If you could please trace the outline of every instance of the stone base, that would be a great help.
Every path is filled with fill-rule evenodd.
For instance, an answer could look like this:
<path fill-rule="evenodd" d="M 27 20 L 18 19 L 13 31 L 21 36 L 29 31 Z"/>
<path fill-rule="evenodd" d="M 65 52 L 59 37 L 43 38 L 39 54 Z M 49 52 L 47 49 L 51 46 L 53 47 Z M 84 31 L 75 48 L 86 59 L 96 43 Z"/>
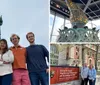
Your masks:
<path fill-rule="evenodd" d="M 95 29 L 81 28 L 75 28 L 77 29 L 73 28 L 68 28 L 70 29 L 65 29 L 59 30 L 59 35 L 57 39 L 57 42 L 99 42 L 100 41 L 98 35 L 99 31 Z"/>

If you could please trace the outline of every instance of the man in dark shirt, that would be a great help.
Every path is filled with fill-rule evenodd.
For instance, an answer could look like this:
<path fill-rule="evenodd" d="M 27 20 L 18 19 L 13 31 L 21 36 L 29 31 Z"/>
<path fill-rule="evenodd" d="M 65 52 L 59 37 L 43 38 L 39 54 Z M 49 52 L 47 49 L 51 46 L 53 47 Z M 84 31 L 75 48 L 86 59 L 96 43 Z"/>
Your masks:
<path fill-rule="evenodd" d="M 27 65 L 28 69 L 31 82 L 31 85 L 41 85 L 39 84 L 44 85 L 49 85 L 49 67 L 47 65 L 46 60 L 46 56 L 48 61 L 49 61 L 49 53 L 47 49 L 42 45 L 37 45 L 34 43 L 35 39 L 35 37 L 33 33 L 32 32 L 28 32 L 30 33 L 27 33 L 26 37 L 30 44 L 31 45 L 26 48 L 27 54 Z"/>

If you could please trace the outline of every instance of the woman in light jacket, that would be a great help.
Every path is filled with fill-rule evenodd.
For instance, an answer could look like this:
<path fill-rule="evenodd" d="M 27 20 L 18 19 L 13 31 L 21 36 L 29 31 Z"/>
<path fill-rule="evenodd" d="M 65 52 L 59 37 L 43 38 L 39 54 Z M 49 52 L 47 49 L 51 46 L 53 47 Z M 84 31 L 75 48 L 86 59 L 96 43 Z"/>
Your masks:
<path fill-rule="evenodd" d="M 8 48 L 7 41 L 5 39 L 1 39 L 0 42 L 0 85 L 11 85 L 12 81 L 12 72 L 13 74 L 12 68 L 12 64 L 14 60 L 14 58 L 13 54 L 11 50 L 8 50 Z"/>
<path fill-rule="evenodd" d="M 93 66 L 92 63 L 89 67 L 88 75 L 89 77 L 89 85 L 95 85 L 96 79 L 96 70 Z"/>

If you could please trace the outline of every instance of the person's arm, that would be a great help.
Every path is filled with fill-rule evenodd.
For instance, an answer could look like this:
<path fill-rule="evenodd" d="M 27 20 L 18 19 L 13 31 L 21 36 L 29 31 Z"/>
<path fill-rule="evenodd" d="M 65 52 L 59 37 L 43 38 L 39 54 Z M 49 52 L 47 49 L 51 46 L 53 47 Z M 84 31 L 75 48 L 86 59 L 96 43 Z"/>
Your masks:
<path fill-rule="evenodd" d="M 93 69 L 93 80 L 95 80 L 96 76 L 96 71 L 97 70 Z"/>
<path fill-rule="evenodd" d="M 45 46 L 42 45 L 44 56 L 45 58 L 46 56 L 49 63 L 49 53 Z M 49 73 L 49 66 L 46 70 L 47 73 Z"/>
<path fill-rule="evenodd" d="M 45 58 L 46 56 L 49 63 L 49 53 L 45 46 L 42 45 L 43 50 Z"/>
<path fill-rule="evenodd" d="M 26 64 L 27 62 L 27 49 L 25 47 L 25 54 Z"/>
<path fill-rule="evenodd" d="M 83 66 L 81 69 L 81 77 L 83 80 Z"/>
<path fill-rule="evenodd" d="M 1 61 L 3 61 L 1 57 L 0 60 Z M 1 56 L 2 58 L 2 55 Z"/>
<path fill-rule="evenodd" d="M 87 68 L 87 78 L 89 78 L 89 68 Z"/>
<path fill-rule="evenodd" d="M 0 65 L 3 65 L 3 61 L 4 60 L 0 59 Z"/>
<path fill-rule="evenodd" d="M 3 58 L 4 65 L 5 64 L 7 64 L 15 62 L 14 61 L 14 56 L 12 51 L 10 49 L 7 55 L 9 56 Z"/>

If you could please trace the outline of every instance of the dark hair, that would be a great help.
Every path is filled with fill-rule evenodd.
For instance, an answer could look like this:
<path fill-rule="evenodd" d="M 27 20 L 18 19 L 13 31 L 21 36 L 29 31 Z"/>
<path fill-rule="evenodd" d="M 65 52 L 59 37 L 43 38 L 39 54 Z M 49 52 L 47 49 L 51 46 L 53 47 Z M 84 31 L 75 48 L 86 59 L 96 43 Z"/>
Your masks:
<path fill-rule="evenodd" d="M 5 49 L 3 50 L 3 54 L 7 52 L 8 50 L 8 45 L 6 40 L 5 39 L 1 39 L 0 42 L 1 44 L 2 40 L 6 45 Z M 1 51 L 1 47 L 0 49 Z"/>

